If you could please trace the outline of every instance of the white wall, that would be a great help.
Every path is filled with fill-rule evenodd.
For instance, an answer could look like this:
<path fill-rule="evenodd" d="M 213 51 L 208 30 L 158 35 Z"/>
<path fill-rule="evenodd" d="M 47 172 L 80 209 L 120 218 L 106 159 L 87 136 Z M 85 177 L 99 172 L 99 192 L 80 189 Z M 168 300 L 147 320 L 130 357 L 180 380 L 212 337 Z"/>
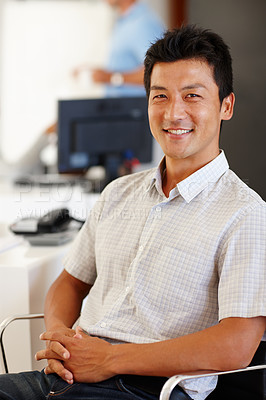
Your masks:
<path fill-rule="evenodd" d="M 2 7 L 1 90 L 1 147 L 4 158 L 10 162 L 16 161 L 35 141 L 49 124 L 56 120 L 56 99 L 66 97 L 81 97 L 96 96 L 101 94 L 101 89 L 90 86 L 89 80 L 74 80 L 71 73 L 74 67 L 83 63 L 89 63 L 93 66 L 100 66 L 104 62 L 106 42 L 112 21 L 109 9 L 103 1 L 62 0 L 58 1 L 54 0 L 37 1 L 33 0 L 22 1 L 14 0 L 5 0 Z"/>
<path fill-rule="evenodd" d="M 1 2 L 0 0 L 0 95 L 2 91 L 2 52 L 2 46 L 3 28 L 3 13 L 4 5 L 6 0 L 2 0 Z M 0 143 L 0 160 L 1 158 L 1 141 Z M 0 125 L 1 123 L 1 108 L 0 110 Z M 1 127 L 0 129 L 0 139 L 1 137 Z M 0 107 L 1 105 L 1 101 L 0 102 Z M 0 98 L 1 99 L 1 95 Z"/>

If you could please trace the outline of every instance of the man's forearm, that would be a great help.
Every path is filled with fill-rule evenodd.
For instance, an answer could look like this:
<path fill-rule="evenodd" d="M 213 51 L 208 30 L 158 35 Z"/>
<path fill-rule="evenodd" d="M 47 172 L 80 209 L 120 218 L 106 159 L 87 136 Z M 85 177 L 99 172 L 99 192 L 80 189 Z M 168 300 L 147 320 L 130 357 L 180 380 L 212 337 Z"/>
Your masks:
<path fill-rule="evenodd" d="M 64 365 L 68 373 L 71 372 L 73 379 L 80 382 L 97 382 L 115 375 L 125 374 L 163 376 L 169 376 L 179 373 L 203 370 L 214 370 L 235 369 L 246 366 L 250 361 L 259 343 L 265 328 L 265 318 L 261 317 L 255 318 L 229 318 L 224 320 L 218 325 L 193 334 L 174 339 L 148 344 L 128 344 L 112 345 L 104 340 L 84 334 L 80 327 L 77 335 L 64 335 L 57 331 L 55 335 L 48 331 L 41 336 L 42 340 L 51 341 L 50 350 L 39 352 L 38 359 L 49 358 L 50 351 L 59 353 L 59 359 L 63 359 L 63 355 L 67 348 L 70 356 L 65 360 Z M 64 378 L 66 370 L 62 372 L 52 369 Z M 62 344 L 58 352 L 58 343 Z M 55 367 L 62 368 L 61 363 Z"/>
<path fill-rule="evenodd" d="M 170 340 L 148 344 L 129 344 L 113 346 L 112 351 L 112 368 L 115 374 L 130 374 L 164 376 L 170 376 L 178 373 L 193 372 L 200 370 L 220 370 L 235 369 L 247 366 L 250 362 L 262 337 L 265 327 L 265 318 L 261 317 L 254 318 L 229 318 L 223 321 L 218 325 L 193 334 Z"/>
<path fill-rule="evenodd" d="M 80 281 L 69 274 L 64 270 L 50 288 L 46 297 L 45 306 L 45 320 L 47 332 L 49 338 L 59 334 L 59 337 L 74 337 L 75 333 L 72 327 L 75 322 L 79 317 L 83 299 L 88 293 L 90 289 L 90 285 L 85 284 L 84 282 Z M 72 372 L 65 368 L 62 362 L 70 357 L 70 353 L 69 352 L 60 341 L 54 343 L 47 339 L 46 344 L 46 349 L 39 350 L 36 354 L 36 360 L 47 359 L 48 364 L 45 370 L 45 374 L 56 373 L 70 384 L 73 384 L 73 376 Z M 53 350 L 51 352 L 51 346 L 53 346 Z"/>
<path fill-rule="evenodd" d="M 79 316 L 83 299 L 89 291 L 90 287 L 87 285 L 77 280 L 65 271 L 62 272 L 62 273 L 52 285 L 48 292 L 45 303 L 45 320 L 47 331 L 57 327 L 64 326 L 71 328 Z"/>

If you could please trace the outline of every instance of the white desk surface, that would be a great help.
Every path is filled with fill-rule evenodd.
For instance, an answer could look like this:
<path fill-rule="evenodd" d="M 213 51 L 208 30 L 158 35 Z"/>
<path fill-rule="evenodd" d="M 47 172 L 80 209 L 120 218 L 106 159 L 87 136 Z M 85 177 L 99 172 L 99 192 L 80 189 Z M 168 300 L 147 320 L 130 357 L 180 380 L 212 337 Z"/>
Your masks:
<path fill-rule="evenodd" d="M 62 259 L 69 249 L 70 243 L 60 246 L 32 246 L 21 237 L 10 232 L 9 225 L 20 218 L 29 217 L 39 217 L 52 209 L 65 207 L 69 209 L 72 216 L 81 219 L 85 219 L 99 195 L 83 193 L 79 187 L 22 187 L 15 186 L 6 179 L 0 179 L 0 321 L 8 316 L 23 313 L 42 312 L 46 293 L 51 284 L 62 270 Z M 26 322 L 21 322 L 19 326 L 12 327 L 6 341 L 10 357 L 11 371 L 18 371 L 35 367 L 33 354 L 40 345 L 37 332 L 37 328 L 32 330 Z M 1 248 L 1 241 L 6 244 L 7 239 L 21 240 L 20 244 L 16 242 L 12 248 Z M 18 333 L 23 342 L 22 346 L 18 341 Z M 23 324 L 27 328 L 24 334 L 22 328 Z"/>

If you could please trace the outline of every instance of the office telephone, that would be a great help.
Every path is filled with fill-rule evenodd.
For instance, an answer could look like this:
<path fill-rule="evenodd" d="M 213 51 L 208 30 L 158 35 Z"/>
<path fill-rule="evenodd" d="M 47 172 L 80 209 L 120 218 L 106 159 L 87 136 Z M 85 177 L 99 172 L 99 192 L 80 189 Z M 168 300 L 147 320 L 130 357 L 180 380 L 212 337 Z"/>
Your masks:
<path fill-rule="evenodd" d="M 49 233 L 56 232 L 64 230 L 66 230 L 71 220 L 69 213 L 69 211 L 66 207 L 61 209 L 56 209 L 52 210 L 46 214 L 41 218 L 39 220 L 37 225 L 39 234 L 40 233 Z"/>
<path fill-rule="evenodd" d="M 20 220 L 13 223 L 10 227 L 11 231 L 16 234 L 28 235 L 39 234 L 48 234 L 62 232 L 68 230 L 71 221 L 75 221 L 80 223 L 80 227 L 85 221 L 78 220 L 70 216 L 70 211 L 66 208 L 61 208 L 59 209 L 55 209 L 50 211 L 40 218 L 24 218 Z"/>

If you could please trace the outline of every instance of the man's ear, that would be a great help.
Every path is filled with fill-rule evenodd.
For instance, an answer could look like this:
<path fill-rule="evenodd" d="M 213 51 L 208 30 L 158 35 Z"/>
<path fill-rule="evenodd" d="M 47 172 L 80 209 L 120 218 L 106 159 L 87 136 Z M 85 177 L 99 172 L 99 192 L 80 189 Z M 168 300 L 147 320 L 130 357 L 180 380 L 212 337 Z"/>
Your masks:
<path fill-rule="evenodd" d="M 235 101 L 235 96 L 233 92 L 229 94 L 231 95 L 224 98 L 222 103 L 221 112 L 221 119 L 224 120 L 229 120 L 232 118 L 233 114 L 234 105 Z"/>

